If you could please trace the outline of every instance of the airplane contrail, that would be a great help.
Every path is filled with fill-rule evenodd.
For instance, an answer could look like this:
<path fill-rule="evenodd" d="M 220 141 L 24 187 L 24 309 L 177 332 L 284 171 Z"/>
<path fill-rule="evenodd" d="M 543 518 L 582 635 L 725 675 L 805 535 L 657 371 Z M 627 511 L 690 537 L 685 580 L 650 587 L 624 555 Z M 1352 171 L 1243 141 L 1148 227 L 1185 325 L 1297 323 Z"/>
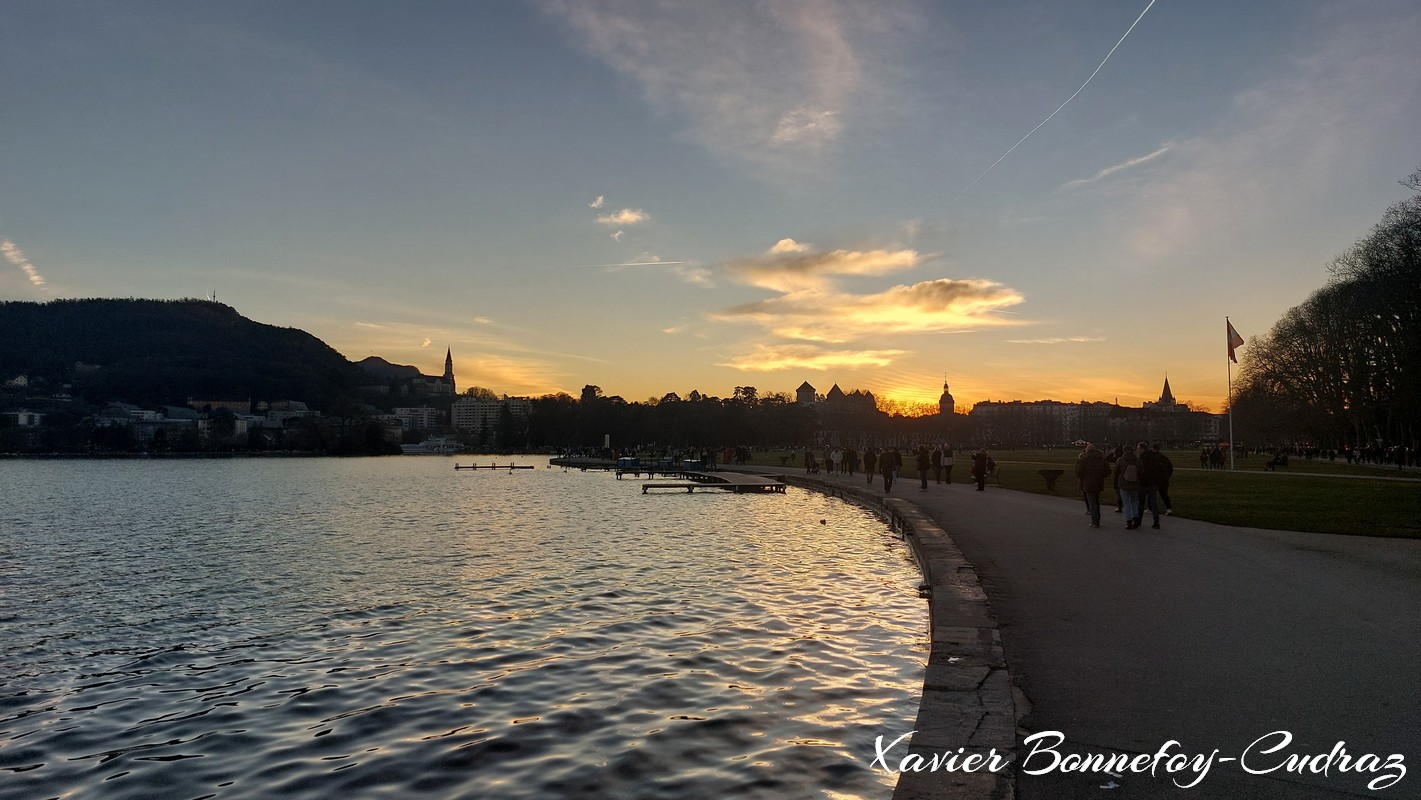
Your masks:
<path fill-rule="evenodd" d="M 1031 136 L 1048 122 L 1086 88 L 1096 75 L 1154 4 L 1157 0 L 1150 0 L 1146 7 L 1106 55 L 1095 69 L 1080 87 L 1071 96 L 1034 128 L 1024 136 L 958 194 L 954 200 L 958 199 L 970 189 Z"/>

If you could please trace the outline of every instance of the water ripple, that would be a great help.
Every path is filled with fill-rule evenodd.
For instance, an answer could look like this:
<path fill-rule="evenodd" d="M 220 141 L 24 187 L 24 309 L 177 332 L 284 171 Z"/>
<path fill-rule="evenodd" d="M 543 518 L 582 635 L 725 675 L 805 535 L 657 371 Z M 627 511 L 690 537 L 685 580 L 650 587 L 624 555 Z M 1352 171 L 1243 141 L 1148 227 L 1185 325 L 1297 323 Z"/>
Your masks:
<path fill-rule="evenodd" d="M 636 483 L 590 472 L 454 473 L 445 459 L 0 463 L 0 514 L 0 718 L 0 795 L 19 797 L 405 797 L 536 798 L 887 797 L 892 779 L 869 769 L 873 737 L 911 729 L 926 650 L 925 609 L 913 590 L 919 579 L 906 551 L 870 513 L 795 489 L 784 495 L 641 495 Z"/>

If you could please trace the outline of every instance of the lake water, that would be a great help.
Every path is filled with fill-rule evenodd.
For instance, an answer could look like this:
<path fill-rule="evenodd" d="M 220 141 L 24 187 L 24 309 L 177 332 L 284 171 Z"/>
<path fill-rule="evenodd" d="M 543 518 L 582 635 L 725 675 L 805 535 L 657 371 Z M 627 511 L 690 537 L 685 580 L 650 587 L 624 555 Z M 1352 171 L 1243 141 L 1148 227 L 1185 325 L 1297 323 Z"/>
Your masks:
<path fill-rule="evenodd" d="M 452 458 L 0 462 L 0 796 L 133 798 L 284 797 L 309 798 L 887 798 L 894 778 L 870 769 L 876 735 L 892 739 L 912 729 L 928 646 L 925 608 L 908 550 L 872 512 L 792 487 L 786 495 L 641 493 L 638 482 L 545 466 L 512 472 L 454 472 Z"/>

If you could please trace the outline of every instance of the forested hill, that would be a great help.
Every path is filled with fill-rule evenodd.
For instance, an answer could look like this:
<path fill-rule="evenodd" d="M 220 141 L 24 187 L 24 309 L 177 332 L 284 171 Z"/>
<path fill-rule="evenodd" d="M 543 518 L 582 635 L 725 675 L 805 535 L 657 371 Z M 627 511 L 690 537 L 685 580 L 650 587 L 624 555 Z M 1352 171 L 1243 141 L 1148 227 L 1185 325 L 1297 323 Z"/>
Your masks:
<path fill-rule="evenodd" d="M 23 375 L 55 386 L 72 382 L 74 394 L 95 403 L 115 399 L 146 405 L 185 403 L 188 399 L 302 400 L 319 409 L 370 380 L 359 368 L 323 342 L 304 331 L 253 322 L 221 303 L 197 300 L 84 299 L 47 302 L 0 302 L 0 380 Z"/>

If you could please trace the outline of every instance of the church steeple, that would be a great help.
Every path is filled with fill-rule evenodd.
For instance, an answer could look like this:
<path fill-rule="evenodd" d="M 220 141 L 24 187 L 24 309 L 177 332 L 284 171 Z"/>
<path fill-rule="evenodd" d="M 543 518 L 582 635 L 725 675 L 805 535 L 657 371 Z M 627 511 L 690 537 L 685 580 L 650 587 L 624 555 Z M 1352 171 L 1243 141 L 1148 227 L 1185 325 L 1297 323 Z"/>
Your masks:
<path fill-rule="evenodd" d="M 1162 393 L 1158 402 L 1161 407 L 1168 407 L 1176 405 L 1176 401 L 1172 393 L 1169 383 L 1167 374 L 1164 381 Z"/>
<path fill-rule="evenodd" d="M 446 353 L 445 368 L 443 377 L 449 384 L 451 394 L 457 394 L 455 387 L 455 381 L 452 356 L 452 349 L 447 349 Z"/>

